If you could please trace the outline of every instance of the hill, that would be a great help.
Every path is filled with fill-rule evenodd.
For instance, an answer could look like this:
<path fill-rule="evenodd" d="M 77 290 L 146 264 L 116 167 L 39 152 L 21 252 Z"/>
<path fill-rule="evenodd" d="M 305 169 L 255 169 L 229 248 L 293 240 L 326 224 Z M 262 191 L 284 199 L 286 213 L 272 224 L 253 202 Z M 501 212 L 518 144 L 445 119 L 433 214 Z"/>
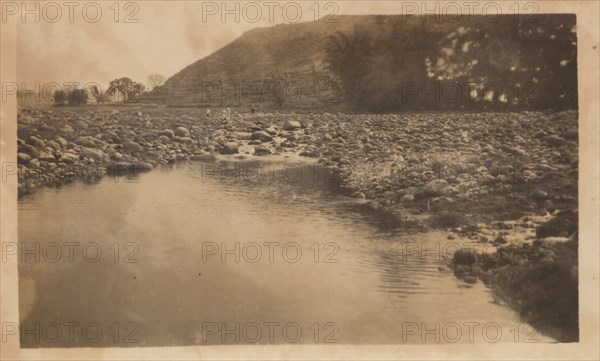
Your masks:
<path fill-rule="evenodd" d="M 504 16 L 493 22 L 483 17 L 466 17 L 456 22 L 442 21 L 431 16 L 370 15 L 366 16 L 338 16 L 336 23 L 312 22 L 279 25 L 251 30 L 212 54 L 188 66 L 142 98 L 142 102 L 176 105 L 236 106 L 242 104 L 266 103 L 276 107 L 312 108 L 334 104 L 341 100 L 360 110 L 379 111 L 410 109 L 463 109 L 497 107 L 577 107 L 577 95 L 575 16 L 570 14 L 548 15 L 539 14 L 535 19 L 516 19 L 512 16 Z M 478 84 L 467 89 L 460 89 L 460 100 L 444 90 L 453 84 L 466 82 Z M 430 85 L 440 87 L 439 94 L 431 100 L 423 99 L 421 92 Z M 473 91 L 478 92 L 476 102 L 470 97 Z M 491 91 L 486 84 L 493 84 Z M 414 97 L 405 100 L 407 94 Z M 531 99 L 532 93 L 539 98 Z"/>

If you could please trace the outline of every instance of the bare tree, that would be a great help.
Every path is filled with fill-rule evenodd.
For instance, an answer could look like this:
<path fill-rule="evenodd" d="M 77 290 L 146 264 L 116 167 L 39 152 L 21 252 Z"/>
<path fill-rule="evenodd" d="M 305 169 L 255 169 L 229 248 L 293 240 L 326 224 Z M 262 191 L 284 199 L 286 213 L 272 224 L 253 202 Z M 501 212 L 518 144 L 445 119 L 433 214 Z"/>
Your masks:
<path fill-rule="evenodd" d="M 160 86 L 164 84 L 165 82 L 165 77 L 159 74 L 153 74 L 148 77 L 148 82 L 150 85 L 150 90 L 158 86 Z"/>

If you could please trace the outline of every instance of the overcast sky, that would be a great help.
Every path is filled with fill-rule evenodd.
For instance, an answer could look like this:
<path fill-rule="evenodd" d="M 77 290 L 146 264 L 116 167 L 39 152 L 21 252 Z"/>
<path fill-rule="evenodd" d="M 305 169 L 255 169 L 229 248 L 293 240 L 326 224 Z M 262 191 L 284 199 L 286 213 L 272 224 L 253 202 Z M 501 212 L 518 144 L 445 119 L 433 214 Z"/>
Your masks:
<path fill-rule="evenodd" d="M 253 2 L 253 6 L 240 5 L 240 21 L 236 23 L 234 15 L 228 15 L 224 24 L 221 19 L 222 2 L 165 1 L 137 2 L 137 12 L 130 19 L 138 23 L 124 23 L 125 16 L 136 10 L 135 6 L 125 7 L 126 2 L 121 2 L 118 17 L 120 21 L 115 23 L 115 10 L 112 1 L 99 1 L 101 15 L 97 17 L 95 8 L 91 6 L 86 9 L 87 18 L 98 22 L 85 21 L 82 6 L 73 7 L 73 23 L 69 18 L 69 8 L 58 1 L 62 13 L 59 18 L 57 9 L 51 6 L 40 8 L 40 22 L 36 24 L 34 15 L 27 15 L 25 23 L 18 21 L 17 74 L 19 82 L 34 83 L 95 82 L 104 87 L 110 80 L 125 76 L 147 84 L 148 75 L 158 73 L 168 78 L 190 64 L 212 53 L 237 38 L 245 31 L 258 27 L 270 26 L 295 20 L 297 9 L 292 6 L 287 7 L 287 19 L 283 11 L 283 2 L 270 8 L 258 2 Z M 361 6 L 338 2 L 338 14 L 383 13 L 396 11 L 372 4 Z M 315 11 L 314 2 L 297 2 L 301 7 L 300 21 L 314 21 Z M 331 6 L 327 8 L 321 2 L 319 18 L 337 9 Z M 258 7 L 263 15 L 260 21 L 252 22 L 256 17 Z M 233 10 L 236 3 L 230 2 L 227 6 Z M 23 12 L 21 8 L 15 17 L 19 19 Z M 53 23 L 45 21 L 59 19 Z M 32 2 L 29 9 L 34 9 Z"/>
<path fill-rule="evenodd" d="M 71 2 L 81 4 L 70 9 L 67 1 L 31 2 L 26 6 L 35 13 L 35 3 L 40 4 L 38 23 L 31 13 L 22 22 L 23 8 L 16 9 L 2 8 L 4 15 L 17 19 L 17 77 L 20 82 L 33 83 L 63 82 L 98 83 L 103 89 L 111 79 L 127 76 L 148 86 L 148 76 L 157 73 L 167 78 L 173 75 L 188 65 L 212 53 L 237 38 L 244 32 L 253 28 L 300 21 L 313 21 L 332 12 L 339 14 L 401 14 L 404 6 L 425 7 L 424 2 L 368 1 L 304 1 L 288 2 L 266 1 L 154 1 L 118 2 L 118 16 L 113 1 L 102 1 L 94 2 Z M 476 7 L 461 9 L 463 16 L 476 15 L 489 14 L 494 15 L 495 8 L 485 3 Z M 222 21 L 224 3 L 230 10 L 234 10 L 237 2 L 240 16 L 239 23 L 231 13 Z M 441 2 L 431 2 L 424 9 L 406 8 L 404 12 L 419 11 L 432 12 Z M 437 9 L 451 19 L 457 10 L 451 7 Z M 23 7 L 21 1 L 14 1 L 12 6 Z M 97 4 L 101 11 L 99 16 L 96 8 L 89 3 Z M 56 4 L 61 10 L 60 16 L 55 7 L 47 4 Z M 501 13 L 512 14 L 512 10 L 504 9 Z M 129 20 L 138 22 L 123 22 L 129 13 Z M 545 11 L 551 2 L 543 3 Z M 257 18 L 257 8 L 263 17 Z M 295 5 L 301 6 L 299 13 Z M 54 23 L 47 21 L 57 19 Z"/>

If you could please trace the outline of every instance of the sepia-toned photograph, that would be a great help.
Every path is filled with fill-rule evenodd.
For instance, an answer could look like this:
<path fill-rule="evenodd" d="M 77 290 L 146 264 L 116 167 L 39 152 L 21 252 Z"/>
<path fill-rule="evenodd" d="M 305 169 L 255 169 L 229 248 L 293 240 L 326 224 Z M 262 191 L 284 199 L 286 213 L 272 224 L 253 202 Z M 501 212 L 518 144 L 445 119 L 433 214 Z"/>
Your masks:
<path fill-rule="evenodd" d="M 598 31 L 599 2 L 540 2 L 266 1 L 1 1 L 2 226 L 2 359 L 372 359 L 385 357 L 368 347 L 382 348 L 386 359 L 504 359 L 555 358 L 594 359 L 598 357 Z"/>

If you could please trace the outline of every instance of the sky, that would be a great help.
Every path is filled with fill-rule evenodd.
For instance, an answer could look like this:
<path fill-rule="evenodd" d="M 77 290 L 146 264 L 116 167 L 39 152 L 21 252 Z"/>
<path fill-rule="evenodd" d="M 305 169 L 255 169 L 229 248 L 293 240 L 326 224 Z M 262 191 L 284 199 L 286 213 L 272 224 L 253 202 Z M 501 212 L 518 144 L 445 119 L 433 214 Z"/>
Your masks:
<path fill-rule="evenodd" d="M 159 74 L 168 78 L 192 63 L 211 54 L 253 28 L 305 21 L 324 21 L 326 15 L 333 12 L 340 15 L 361 14 L 390 14 L 432 12 L 442 13 L 449 22 L 459 10 L 462 16 L 490 14 L 494 17 L 494 8 L 483 5 L 458 9 L 444 5 L 436 10 L 433 6 L 441 6 L 439 2 L 428 3 L 416 1 L 401 2 L 397 1 L 282 1 L 174 1 L 160 0 L 124 1 L 107 0 L 83 1 L 31 1 L 24 5 L 21 1 L 2 1 L 2 17 L 11 17 L 17 21 L 17 81 L 26 83 L 26 89 L 32 89 L 36 81 L 42 84 L 76 82 L 80 84 L 98 83 L 103 90 L 111 80 L 125 76 L 149 86 L 148 75 Z M 505 8 L 501 13 L 512 14 L 512 10 Z"/>
<path fill-rule="evenodd" d="M 83 7 L 84 3 L 71 7 L 55 1 L 52 6 L 42 2 L 37 12 L 34 3 L 27 4 L 29 13 L 23 7 L 3 9 L 6 16 L 13 16 L 17 21 L 17 79 L 28 86 L 37 82 L 42 84 L 54 82 L 61 84 L 68 82 L 83 84 L 93 82 L 105 87 L 110 80 L 126 76 L 148 85 L 148 75 L 161 73 L 166 79 L 196 61 L 209 55 L 251 29 L 298 21 L 313 21 L 332 12 L 342 14 L 379 13 L 393 11 L 373 4 L 362 5 L 339 3 L 320 3 L 318 15 L 314 2 L 297 2 L 284 8 L 285 2 L 268 5 L 258 2 L 237 2 L 239 11 L 235 11 L 236 2 L 166 1 L 154 1 L 120 2 L 117 11 L 113 1 L 97 1 L 98 6 Z M 233 12 L 222 21 L 225 6 Z M 36 12 L 40 18 L 38 23 L 35 17 Z"/>

